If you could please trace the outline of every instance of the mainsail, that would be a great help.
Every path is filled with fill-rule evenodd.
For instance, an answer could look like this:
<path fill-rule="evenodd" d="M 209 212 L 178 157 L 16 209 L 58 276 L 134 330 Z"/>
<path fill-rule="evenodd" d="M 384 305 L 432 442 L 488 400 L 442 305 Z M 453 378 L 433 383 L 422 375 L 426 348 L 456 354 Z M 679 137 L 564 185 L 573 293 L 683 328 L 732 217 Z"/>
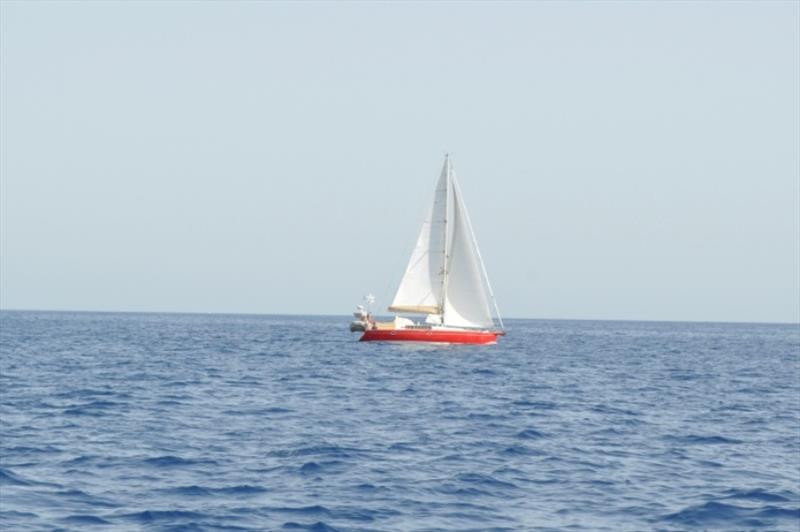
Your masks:
<path fill-rule="evenodd" d="M 390 311 L 441 315 L 443 326 L 492 328 L 491 292 L 466 209 L 450 161 L 447 157 L 435 191 L 433 204 L 424 222 L 404 275 L 393 301 L 389 307 Z"/>
<path fill-rule="evenodd" d="M 449 179 L 449 161 L 446 160 L 435 190 L 433 203 L 424 222 L 404 275 L 392 303 L 389 307 L 389 311 L 434 314 L 441 314 L 443 303 L 443 282 L 444 278 L 447 230 L 446 215 L 447 217 L 450 184 Z"/>

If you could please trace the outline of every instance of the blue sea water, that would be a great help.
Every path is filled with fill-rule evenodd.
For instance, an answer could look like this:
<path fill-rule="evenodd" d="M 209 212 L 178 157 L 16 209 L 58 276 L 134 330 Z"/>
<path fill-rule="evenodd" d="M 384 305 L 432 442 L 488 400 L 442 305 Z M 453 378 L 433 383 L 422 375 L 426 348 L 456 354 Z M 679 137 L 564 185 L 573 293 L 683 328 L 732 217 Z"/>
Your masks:
<path fill-rule="evenodd" d="M 361 343 L 347 330 L 348 318 L 325 317 L 27 312 L 0 311 L 0 528 L 6 530 L 524 530 L 800 530 L 800 326 L 783 325 L 511 320 L 507 336 L 496 346 L 416 346 Z"/>

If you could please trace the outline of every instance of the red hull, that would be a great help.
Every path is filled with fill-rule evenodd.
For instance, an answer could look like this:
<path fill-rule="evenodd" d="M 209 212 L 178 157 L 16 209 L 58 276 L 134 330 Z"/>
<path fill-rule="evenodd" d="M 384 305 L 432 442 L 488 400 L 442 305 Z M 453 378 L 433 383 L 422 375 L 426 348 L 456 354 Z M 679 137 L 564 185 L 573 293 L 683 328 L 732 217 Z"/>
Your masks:
<path fill-rule="evenodd" d="M 496 343 L 497 337 L 505 333 L 498 331 L 479 331 L 457 330 L 425 329 L 374 329 L 365 331 L 359 341 L 384 341 L 417 342 L 449 343 L 456 344 L 487 344 Z"/>

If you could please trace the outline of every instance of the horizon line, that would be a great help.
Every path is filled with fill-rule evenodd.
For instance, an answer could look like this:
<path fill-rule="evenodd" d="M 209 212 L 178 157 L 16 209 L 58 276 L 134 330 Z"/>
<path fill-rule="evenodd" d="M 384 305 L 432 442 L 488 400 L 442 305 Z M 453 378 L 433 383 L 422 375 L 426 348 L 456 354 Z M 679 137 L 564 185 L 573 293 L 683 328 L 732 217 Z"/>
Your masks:
<path fill-rule="evenodd" d="M 299 316 L 322 317 L 350 317 L 350 313 L 344 314 L 308 313 L 225 312 L 213 311 L 173 311 L 131 310 L 86 310 L 64 309 L 20 308 L 8 308 L 0 307 L 0 312 L 37 312 L 66 313 L 151 314 L 200 315 L 257 316 Z M 686 323 L 709 324 L 733 324 L 774 325 L 800 325 L 800 321 L 737 321 L 654 319 L 606 318 L 542 318 L 520 317 L 505 317 L 504 320 L 558 321 L 625 322 L 658 323 Z M 375 316 L 385 316 L 380 313 Z"/>

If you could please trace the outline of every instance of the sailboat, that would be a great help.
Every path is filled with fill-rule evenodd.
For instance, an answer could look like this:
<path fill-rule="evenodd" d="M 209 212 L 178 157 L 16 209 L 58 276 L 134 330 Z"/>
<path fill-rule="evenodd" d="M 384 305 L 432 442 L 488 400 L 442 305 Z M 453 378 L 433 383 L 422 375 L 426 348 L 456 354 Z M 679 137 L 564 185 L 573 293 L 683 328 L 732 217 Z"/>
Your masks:
<path fill-rule="evenodd" d="M 403 277 L 388 310 L 395 313 L 424 315 L 424 320 L 416 322 L 397 315 L 392 322 L 376 322 L 370 314 L 361 310 L 354 314 L 361 320 L 363 333 L 359 341 L 389 341 L 467 344 L 495 344 L 498 337 L 505 334 L 500 316 L 450 158 L 446 154 L 443 168 L 436 185 L 433 202 L 423 224 Z M 497 317 L 499 328 L 495 325 L 492 309 Z"/>

